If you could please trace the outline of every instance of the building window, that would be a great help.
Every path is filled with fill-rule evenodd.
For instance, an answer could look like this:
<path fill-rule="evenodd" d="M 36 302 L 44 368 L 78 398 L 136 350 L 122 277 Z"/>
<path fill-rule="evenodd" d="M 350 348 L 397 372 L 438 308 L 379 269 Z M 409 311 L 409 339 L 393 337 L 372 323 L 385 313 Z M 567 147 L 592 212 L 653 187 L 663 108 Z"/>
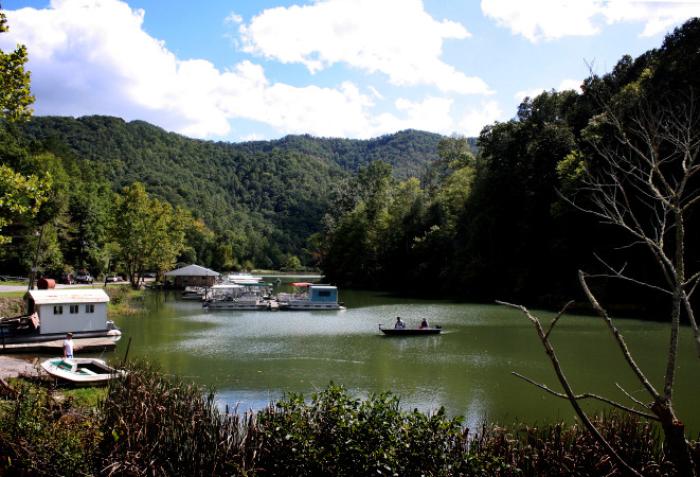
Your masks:
<path fill-rule="evenodd" d="M 62 305 L 54 305 L 53 310 L 53 314 L 55 315 L 59 315 L 63 314 L 63 309 Z"/>
<path fill-rule="evenodd" d="M 70 305 L 70 314 L 77 314 L 79 311 L 79 305 L 75 304 L 77 305 Z"/>
<path fill-rule="evenodd" d="M 94 313 L 94 304 L 87 304 L 86 306 L 85 304 L 85 309 L 86 313 Z"/>

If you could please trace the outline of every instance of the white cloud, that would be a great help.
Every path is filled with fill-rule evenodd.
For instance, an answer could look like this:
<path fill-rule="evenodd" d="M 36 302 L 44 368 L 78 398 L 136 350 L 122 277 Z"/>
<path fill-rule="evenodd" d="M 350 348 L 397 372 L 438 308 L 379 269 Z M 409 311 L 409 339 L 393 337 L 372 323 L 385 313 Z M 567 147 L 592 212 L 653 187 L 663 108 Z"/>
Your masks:
<path fill-rule="evenodd" d="M 395 101 L 388 111 L 378 112 L 374 101 L 390 102 L 372 86 L 361 88 L 353 82 L 346 81 L 334 87 L 308 85 L 300 87 L 269 80 L 262 66 L 246 59 L 223 71 L 204 59 L 178 59 L 163 42 L 149 35 L 142 29 L 145 11 L 131 8 L 121 0 L 53 0 L 48 9 L 25 8 L 7 12 L 11 27 L 10 32 L 0 36 L 0 49 L 11 49 L 18 43 L 26 44 L 29 50 L 29 68 L 32 72 L 32 89 L 37 99 L 35 106 L 37 115 L 77 115 L 102 114 L 118 116 L 127 120 L 142 119 L 173 131 L 196 137 L 220 137 L 232 134 L 230 123 L 240 119 L 265 124 L 266 134 L 308 133 L 320 136 L 367 138 L 408 128 L 422 129 L 447 134 L 454 132 L 475 132 L 501 114 L 495 102 L 485 103 L 475 111 L 463 113 L 455 105 L 464 97 L 428 96 L 418 100 L 402 98 Z M 245 140 L 263 137 L 246 129 Z M 462 121 L 454 120 L 462 114 Z"/>
<path fill-rule="evenodd" d="M 241 24 L 243 21 L 243 17 L 240 15 L 232 11 L 224 20 L 225 23 L 234 24 Z"/>
<path fill-rule="evenodd" d="M 242 136 L 238 139 L 241 142 L 248 142 L 265 140 L 266 138 L 264 135 L 256 133 L 251 133 L 246 135 Z"/>
<path fill-rule="evenodd" d="M 504 114 L 495 100 L 482 103 L 479 107 L 466 111 L 463 115 L 458 124 L 459 128 L 459 133 L 471 137 L 478 136 L 483 127 L 496 121 L 504 119 Z"/>
<path fill-rule="evenodd" d="M 553 88 L 557 91 L 573 90 L 577 92 L 577 93 L 581 93 L 581 88 L 582 80 L 567 79 L 562 80 L 557 88 Z M 551 90 L 551 88 L 531 88 L 533 89 L 523 90 L 519 91 L 514 94 L 514 98 L 518 101 L 522 101 L 525 97 L 534 98 L 542 93 L 542 92 Z"/>
<path fill-rule="evenodd" d="M 401 97 L 395 101 L 396 110 L 401 113 L 401 117 L 388 113 L 377 116 L 374 126 L 375 131 L 395 131 L 409 128 L 426 130 L 446 134 L 453 133 L 455 127 L 451 112 L 454 100 L 447 98 L 430 96 L 420 101 L 412 101 Z"/>
<path fill-rule="evenodd" d="M 37 115 L 72 115 L 105 114 L 148 121 L 170 130 L 197 137 L 222 136 L 231 133 L 230 120 L 245 119 L 265 123 L 281 133 L 308 133 L 325 136 L 364 137 L 395 131 L 392 127 L 424 127 L 433 131 L 445 128 L 440 113 L 449 113 L 449 100 L 426 99 L 422 104 L 398 103 L 398 116 L 391 114 L 375 115 L 373 101 L 382 97 L 371 87 L 366 93 L 349 81 L 334 88 L 314 86 L 297 87 L 282 83 L 270 83 L 262 66 L 244 60 L 228 70 L 221 71 L 208 61 L 200 59 L 180 60 L 165 45 L 142 30 L 144 11 L 131 9 L 127 4 L 117 0 L 53 0 L 49 9 L 28 8 L 7 12 L 12 27 L 10 33 L 0 35 L 0 48 L 11 49 L 17 43 L 26 44 L 29 50 L 29 68 L 32 72 L 32 89 L 37 99 L 35 107 Z"/>
<path fill-rule="evenodd" d="M 466 39 L 471 34 L 459 23 L 447 20 L 437 21 L 425 11 L 421 0 L 319 0 L 312 4 L 301 6 L 279 7 L 265 10 L 240 28 L 244 51 L 261 55 L 286 63 L 302 63 L 312 74 L 337 63 L 343 63 L 370 73 L 380 72 L 386 74 L 392 84 L 405 86 L 434 85 L 442 91 L 464 94 L 489 94 L 489 88 L 481 78 L 466 75 L 440 59 L 444 39 Z"/>
<path fill-rule="evenodd" d="M 577 93 L 581 93 L 581 85 L 583 84 L 583 80 L 569 79 L 562 80 L 562 81 L 557 89 L 558 91 L 573 90 L 577 92 Z"/>
<path fill-rule="evenodd" d="M 556 39 L 568 36 L 589 36 L 599 33 L 603 24 L 624 23 L 644 23 L 643 36 L 652 36 L 664 32 L 693 16 L 700 16 L 700 1 L 696 0 L 680 1 L 670 0 L 539 0 L 528 2 L 520 0 L 481 0 L 481 8 L 484 15 L 493 19 L 499 24 L 510 29 L 513 34 L 521 35 L 533 42 Z"/>
<path fill-rule="evenodd" d="M 29 8 L 6 12 L 12 29 L 0 38 L 0 47 L 22 43 L 28 47 L 33 92 L 37 98 L 35 109 L 38 114 L 79 115 L 94 114 L 109 114 L 131 119 L 144 119 L 171 130 L 197 136 L 224 134 L 229 130 L 228 120 L 221 112 L 214 94 L 221 76 L 211 63 L 203 60 L 180 61 L 160 42 L 142 30 L 144 11 L 131 9 L 127 4 L 116 0 L 52 0 L 50 8 L 38 10 Z"/>

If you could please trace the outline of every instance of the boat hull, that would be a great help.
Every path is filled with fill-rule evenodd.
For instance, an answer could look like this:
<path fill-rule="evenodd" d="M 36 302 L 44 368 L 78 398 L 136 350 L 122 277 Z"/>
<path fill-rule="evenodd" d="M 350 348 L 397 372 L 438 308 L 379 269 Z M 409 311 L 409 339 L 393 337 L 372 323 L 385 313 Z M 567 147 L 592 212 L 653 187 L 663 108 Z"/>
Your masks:
<path fill-rule="evenodd" d="M 280 303 L 279 308 L 282 310 L 303 311 L 326 310 L 344 310 L 345 307 L 336 303 Z"/>
<path fill-rule="evenodd" d="M 411 329 L 407 328 L 403 329 L 385 328 L 380 327 L 380 331 L 387 336 L 414 336 L 433 335 L 437 335 L 442 333 L 442 328 L 438 327 L 417 329 Z"/>
<path fill-rule="evenodd" d="M 41 367 L 50 375 L 55 378 L 72 383 L 76 385 L 87 386 L 103 385 L 109 381 L 123 375 L 124 371 L 118 370 L 107 365 L 105 361 L 94 358 L 51 358 L 41 363 Z"/>
<path fill-rule="evenodd" d="M 225 300 L 223 301 L 213 301 L 205 303 L 204 306 L 210 310 L 237 310 L 260 311 L 265 311 L 271 308 L 269 302 L 260 302 L 232 301 Z"/>

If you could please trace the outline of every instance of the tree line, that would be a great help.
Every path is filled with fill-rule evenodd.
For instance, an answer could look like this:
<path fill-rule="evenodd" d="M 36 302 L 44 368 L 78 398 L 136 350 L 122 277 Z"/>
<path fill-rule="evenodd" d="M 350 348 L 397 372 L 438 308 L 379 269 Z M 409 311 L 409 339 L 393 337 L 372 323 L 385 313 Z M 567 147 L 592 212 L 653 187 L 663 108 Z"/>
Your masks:
<path fill-rule="evenodd" d="M 601 264 L 614 264 L 653 282 L 656 271 L 642 247 L 626 246 L 621 254 L 615 250 L 624 243 L 623 234 L 589 215 L 581 214 L 574 203 L 586 206 L 584 171 L 594 172 L 602 167 L 600 148 L 616 146 L 618 138 L 603 126 L 605 114 L 611 111 L 627 127 L 662 109 L 670 119 L 685 105 L 698 112 L 700 57 L 700 21 L 694 18 L 667 36 L 661 47 L 634 58 L 624 55 L 609 74 L 594 74 L 582 81 L 581 92 L 552 90 L 531 98 L 525 98 L 513 119 L 484 127 L 478 139 L 476 155 L 467 138 L 444 138 L 439 147 L 439 158 L 420 179 L 396 180 L 387 164 L 377 162 L 361 168 L 358 175 L 336 184 L 322 232 L 314 239 L 320 245 L 322 268 L 330 281 L 354 287 L 447 295 L 465 299 L 491 301 L 497 298 L 556 308 L 571 297 L 582 298 L 575 271 L 580 268 L 611 272 Z M 632 306 L 654 313 L 654 293 L 641 295 L 625 281 L 602 280 L 598 285 L 601 298 L 614 298 L 620 313 Z M 686 225 L 688 237 L 686 251 L 690 264 L 699 260 L 697 242 L 698 222 L 696 213 L 690 215 Z M 646 210 L 639 218 L 640 222 L 654 220 L 654 212 Z M 668 159 L 662 167 L 679 167 Z M 669 142 L 648 147 L 667 147 Z M 694 177 L 688 187 L 697 187 Z M 689 127 L 697 132 L 696 121 Z"/>

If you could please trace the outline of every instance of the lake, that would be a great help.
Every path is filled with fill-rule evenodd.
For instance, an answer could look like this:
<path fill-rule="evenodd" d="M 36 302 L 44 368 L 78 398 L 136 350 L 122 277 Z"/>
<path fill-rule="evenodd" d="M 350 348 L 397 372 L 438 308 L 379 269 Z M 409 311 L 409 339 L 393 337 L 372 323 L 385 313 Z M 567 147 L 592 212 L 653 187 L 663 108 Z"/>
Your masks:
<path fill-rule="evenodd" d="M 242 410 L 259 409 L 288 392 L 302 393 L 307 397 L 331 383 L 342 384 L 353 396 L 362 397 L 388 390 L 400 397 L 402 408 L 428 411 L 444 406 L 450 415 L 463 417 L 472 429 L 484 420 L 508 424 L 520 420 L 531 423 L 574 418 L 569 404 L 511 375 L 513 370 L 560 390 L 550 363 L 530 323 L 520 312 L 497 305 L 483 305 L 399 298 L 378 293 L 340 290 L 340 295 L 348 310 L 327 312 L 281 311 L 272 312 L 206 311 L 199 302 L 179 301 L 177 293 L 147 293 L 143 313 L 114 319 L 125 333 L 115 353 L 121 358 L 131 337 L 130 358 L 143 357 L 158 363 L 163 371 L 216 388 L 219 401 Z M 552 336 L 564 369 L 576 392 L 595 392 L 630 405 L 615 383 L 619 383 L 633 395 L 646 402 L 647 397 L 626 366 L 603 321 L 596 317 L 569 315 L 561 319 Z M 617 322 L 641 367 L 659 389 L 665 366 L 664 356 L 668 340 L 668 324 L 624 319 Z M 693 352 L 690 329 L 684 328 L 679 372 L 675 396 L 677 413 L 693 431 L 700 430 L 700 411 L 694 401 L 700 393 L 700 363 Z M 385 337 L 378 332 L 378 323 L 390 326 L 398 315 L 410 326 L 417 326 L 423 317 L 446 330 L 441 336 Z M 549 322 L 553 313 L 538 312 L 544 324 Z"/>

